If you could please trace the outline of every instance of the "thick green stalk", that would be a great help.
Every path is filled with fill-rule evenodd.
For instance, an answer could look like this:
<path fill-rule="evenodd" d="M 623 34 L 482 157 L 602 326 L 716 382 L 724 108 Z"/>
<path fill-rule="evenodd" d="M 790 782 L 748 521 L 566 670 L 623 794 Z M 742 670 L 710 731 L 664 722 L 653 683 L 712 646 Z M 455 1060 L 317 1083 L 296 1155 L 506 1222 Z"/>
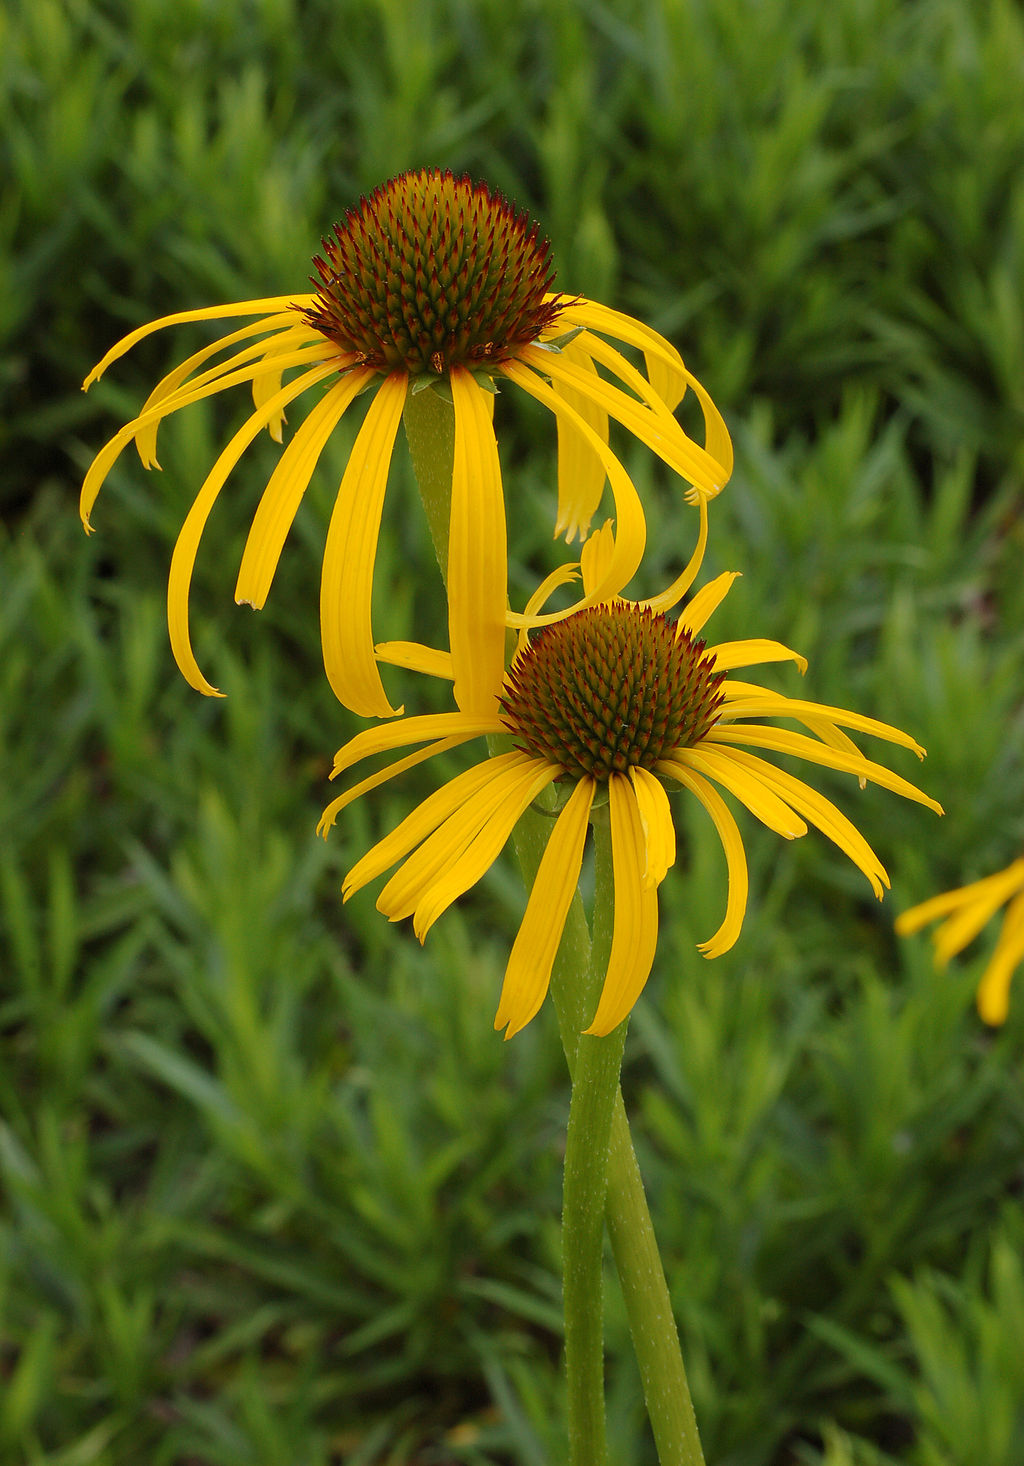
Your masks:
<path fill-rule="evenodd" d="M 704 1466 L 672 1309 L 620 1091 L 615 1091 L 609 1139 L 605 1215 L 661 1466 Z M 403 421 L 441 573 L 446 580 L 451 481 L 454 446 L 454 413 L 450 404 L 430 389 L 407 398 Z M 591 939 L 579 892 L 571 905 L 551 977 L 551 995 L 571 1077 L 575 1078 L 583 1028 L 588 1026 L 595 1009 L 582 976 L 591 968 Z M 532 808 L 520 818 L 512 839 L 527 888 L 531 890 L 551 828 L 551 818 Z"/>
<path fill-rule="evenodd" d="M 631 1140 L 623 1098 L 620 1091 L 615 1096 L 610 1135 L 605 1202 L 605 1216 L 652 1429 L 661 1466 L 705 1466 L 669 1292 L 646 1199 L 642 1177 Z M 550 992 L 571 1076 L 575 1075 L 582 1030 L 590 1024 L 595 1005 L 588 999 L 579 975 L 586 970 L 589 936 L 579 893 L 572 904 L 552 973 Z M 513 841 L 526 886 L 531 889 L 550 829 L 550 819 L 531 809 L 519 820 Z"/>
<path fill-rule="evenodd" d="M 579 1036 L 567 1131 L 564 1171 L 562 1234 L 565 1341 L 570 1466 L 603 1466 L 607 1459 L 604 1404 L 603 1275 L 604 1204 L 610 1131 L 627 1025 L 625 1021 L 608 1037 Z M 584 985 L 587 1007 L 596 1004 L 607 966 L 613 923 L 614 899 L 609 821 L 606 808 L 595 817 L 596 873 L 592 954 Z"/>

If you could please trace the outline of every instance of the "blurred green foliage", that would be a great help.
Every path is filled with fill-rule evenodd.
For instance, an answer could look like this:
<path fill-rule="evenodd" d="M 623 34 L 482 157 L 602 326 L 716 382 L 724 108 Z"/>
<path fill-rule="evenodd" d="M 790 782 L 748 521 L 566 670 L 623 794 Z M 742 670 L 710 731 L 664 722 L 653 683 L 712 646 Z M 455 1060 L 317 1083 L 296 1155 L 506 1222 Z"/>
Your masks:
<path fill-rule="evenodd" d="M 946 804 L 947 819 L 821 774 L 884 857 L 895 891 L 882 909 L 839 855 L 813 835 L 788 847 L 744 820 L 752 873 L 751 907 L 739 947 L 710 965 L 695 953 L 723 909 L 723 859 L 702 812 L 680 806 L 681 862 L 662 890 L 663 937 L 653 979 L 633 1018 L 625 1079 L 711 1466 L 1013 1466 L 1024 1458 L 1021 1001 L 1002 1033 L 984 1032 L 971 1007 L 986 940 L 937 977 L 924 940 L 896 944 L 891 915 L 916 899 L 1004 864 L 1024 839 L 1024 515 L 1024 19 L 1015 0 L 575 3 L 240 0 L 16 0 L 0 13 L 0 1326 L 0 1458 L 28 1466 L 556 1466 L 561 1457 L 557 1211 L 566 1081 L 549 1011 L 508 1047 L 490 1029 L 504 962 L 525 897 L 504 863 L 419 946 L 359 898 L 341 908 L 339 873 L 437 777 L 421 769 L 347 813 L 326 847 L 312 836 L 333 751 L 355 727 L 332 703 L 319 666 L 314 599 L 324 528 L 349 438 L 338 434 L 307 497 L 266 612 L 232 608 L 230 570 L 274 451 L 265 444 L 242 464 L 205 538 L 193 593 L 199 658 L 230 697 L 206 703 L 178 678 L 166 647 L 162 588 L 171 544 L 192 495 L 244 403 L 216 400 L 167 424 L 157 476 L 126 455 L 104 489 L 87 542 L 76 520 L 76 488 L 90 457 L 202 332 L 155 336 L 83 398 L 77 384 L 114 338 L 166 311 L 302 289 L 320 236 L 357 196 L 400 169 L 430 162 L 484 177 L 537 215 L 552 239 L 561 284 L 640 315 L 669 334 L 726 411 L 738 446 L 737 474 L 715 507 L 708 570 L 743 570 L 713 636 L 775 635 L 811 657 L 805 694 L 897 722 L 929 748 L 923 769 L 898 763 Z M 503 395 L 499 407 L 514 573 L 527 584 L 549 563 L 553 431 Z M 440 594 L 403 452 L 389 494 L 378 573 L 380 635 L 437 625 Z M 609 1282 L 610 1432 L 616 1461 L 652 1462 L 621 1306 Z M 680 498 L 639 452 L 627 451 L 649 510 L 651 585 L 680 562 Z"/>

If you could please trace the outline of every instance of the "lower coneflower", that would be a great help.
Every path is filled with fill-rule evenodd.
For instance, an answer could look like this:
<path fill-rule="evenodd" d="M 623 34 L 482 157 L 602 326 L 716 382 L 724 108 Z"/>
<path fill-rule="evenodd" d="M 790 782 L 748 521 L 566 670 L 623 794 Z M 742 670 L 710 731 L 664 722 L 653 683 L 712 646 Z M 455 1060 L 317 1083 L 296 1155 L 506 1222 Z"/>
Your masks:
<path fill-rule="evenodd" d="M 715 825 L 728 862 L 728 891 L 724 921 L 699 948 L 708 958 L 722 954 L 737 941 L 746 907 L 748 881 L 743 839 L 718 785 L 784 839 L 803 835 L 813 823 L 863 871 L 879 899 L 889 878 L 868 842 L 829 799 L 751 750 L 788 754 L 845 772 L 941 811 L 940 806 L 896 773 L 864 757 L 844 728 L 896 743 L 923 757 L 923 750 L 902 731 L 850 711 L 790 698 L 728 676 L 734 669 L 771 661 L 803 659 L 777 642 L 757 638 L 708 647 L 699 634 L 736 577 L 726 573 L 701 589 L 674 623 L 655 606 L 617 599 L 574 613 L 521 641 L 515 660 L 493 691 L 492 711 L 413 717 L 361 732 L 337 753 L 332 778 L 368 756 L 419 743 L 429 744 L 372 775 L 334 801 L 321 818 L 323 834 L 348 803 L 417 763 L 480 735 L 509 735 L 513 748 L 492 755 L 439 788 L 351 869 L 342 888 L 346 899 L 397 862 L 404 862 L 380 892 L 377 908 L 392 921 L 411 915 L 420 941 L 447 907 L 479 880 L 503 848 L 522 813 L 552 785 L 557 814 L 508 964 L 495 1023 L 509 1038 L 531 1020 L 543 1002 L 567 913 L 579 880 L 588 823 L 597 804 L 608 804 L 614 883 L 614 931 L 603 989 L 587 1033 L 606 1035 L 626 1017 L 648 980 L 658 933 L 657 889 L 676 857 L 669 793 L 686 790 L 704 806 Z M 584 590 L 599 583 L 614 546 L 607 529 L 589 539 L 582 560 Z M 377 650 L 384 658 L 450 677 L 446 655 L 405 645 Z M 764 720 L 796 721 L 806 733 L 774 727 Z"/>
<path fill-rule="evenodd" d="M 506 520 L 493 420 L 493 391 L 508 380 L 556 414 L 559 443 L 559 496 L 555 534 L 585 533 L 608 479 L 616 504 L 619 543 L 600 595 L 620 591 L 638 567 L 645 539 L 644 514 L 632 483 L 608 444 L 608 418 L 616 419 L 686 480 L 702 511 L 694 569 L 703 553 L 706 503 L 728 480 L 733 461 L 728 432 L 711 399 L 666 340 L 635 320 L 583 298 L 554 292 L 549 246 L 529 219 L 483 185 L 427 168 L 392 179 L 347 212 L 315 261 L 315 291 L 170 314 L 132 332 L 111 349 L 85 381 L 86 388 L 133 345 L 159 328 L 179 323 L 240 317 L 258 318 L 190 356 L 155 386 L 140 413 L 99 452 L 82 485 L 81 514 L 87 529 L 99 489 L 122 450 L 133 441 L 145 467 L 155 466 L 160 421 L 181 408 L 237 385 L 251 384 L 255 409 L 221 453 L 195 498 L 174 548 L 168 586 L 168 621 L 173 654 L 187 681 L 203 694 L 217 693 L 197 664 L 189 636 L 188 599 L 197 548 L 214 501 L 243 453 L 264 428 L 280 442 L 286 408 L 313 387 L 322 393 L 281 456 L 255 513 L 238 574 L 234 599 L 260 608 L 267 598 L 287 533 L 329 437 L 354 400 L 370 388 L 372 395 L 341 483 L 328 530 L 321 580 L 320 617 L 325 668 L 336 695 L 349 708 L 368 717 L 393 714 L 374 660 L 371 621 L 372 577 L 385 490 L 397 428 L 409 398 L 432 386 L 447 394 L 455 413 L 448 564 L 449 624 L 458 705 L 472 707 L 489 675 L 507 603 Z M 672 413 L 688 387 L 694 391 L 704 418 L 705 444 L 688 437 Z M 604 336 L 639 351 L 647 365 L 644 377 Z"/>
<path fill-rule="evenodd" d="M 905 936 L 916 932 L 932 921 L 942 920 L 933 937 L 936 964 L 941 968 L 971 942 L 1003 906 L 1007 907 L 999 936 L 976 993 L 978 1010 L 984 1021 L 995 1026 L 1005 1023 L 1009 1007 L 1009 992 L 1014 972 L 1024 959 L 1024 856 L 999 872 L 964 886 L 933 897 L 901 914 L 895 921 L 896 932 Z"/>

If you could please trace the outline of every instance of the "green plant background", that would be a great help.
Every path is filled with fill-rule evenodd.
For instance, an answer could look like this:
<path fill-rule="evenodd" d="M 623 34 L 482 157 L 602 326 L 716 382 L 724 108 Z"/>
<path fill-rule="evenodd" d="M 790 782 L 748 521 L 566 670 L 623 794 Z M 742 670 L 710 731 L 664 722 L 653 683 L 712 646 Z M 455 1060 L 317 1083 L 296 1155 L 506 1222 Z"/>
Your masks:
<path fill-rule="evenodd" d="M 753 889 L 742 941 L 713 964 L 696 954 L 724 908 L 724 861 L 702 812 L 680 805 L 681 862 L 662 888 L 663 933 L 654 974 L 632 1022 L 624 1077 L 711 1466 L 1019 1466 L 1024 1457 L 1023 1001 L 998 1034 L 979 1025 L 972 995 L 992 933 L 937 976 L 924 938 L 896 942 L 891 918 L 911 902 L 1005 864 L 1023 839 L 1024 17 L 1014 0 L 698 0 L 226 1 L 17 0 L 0 13 L 0 1371 L 0 1459 L 27 1466 L 555 1466 L 562 1459 L 557 1216 L 567 1088 L 550 1010 L 507 1047 L 490 1028 L 505 959 L 525 898 L 505 861 L 419 945 L 360 897 L 341 907 L 341 872 L 438 777 L 421 770 L 348 812 L 326 845 L 313 836 L 333 751 L 355 728 L 325 691 L 314 606 L 324 526 L 352 430 L 332 443 L 301 512 L 267 610 L 256 617 L 230 600 L 241 537 L 275 455 L 271 444 L 250 453 L 212 522 L 197 567 L 193 618 L 201 663 L 230 696 L 204 702 L 177 676 L 166 645 L 163 600 L 169 549 L 192 496 L 245 402 L 218 398 L 166 425 L 158 475 L 124 455 L 82 536 L 75 495 L 89 458 L 204 332 L 161 333 L 83 397 L 77 384 L 114 338 L 166 311 L 303 288 L 319 237 L 360 193 L 407 166 L 440 164 L 490 180 L 544 222 L 563 285 L 639 315 L 671 336 L 725 411 L 737 442 L 737 473 L 714 510 L 708 569 L 744 572 L 712 633 L 777 636 L 811 657 L 807 679 L 779 668 L 777 686 L 893 720 L 928 746 L 928 762 L 892 758 L 946 805 L 946 819 L 841 778 L 819 777 L 880 850 L 894 881 L 883 907 L 837 851 L 813 834 L 789 847 L 743 818 Z M 504 393 L 498 407 L 516 580 L 525 587 L 551 562 L 553 424 Z M 380 636 L 438 625 L 441 598 L 403 447 L 396 457 L 377 576 Z M 609 1286 L 609 1407 L 612 1457 L 635 1466 L 653 1462 L 621 1305 Z M 652 587 L 693 539 L 677 488 L 622 442 L 650 509 Z"/>

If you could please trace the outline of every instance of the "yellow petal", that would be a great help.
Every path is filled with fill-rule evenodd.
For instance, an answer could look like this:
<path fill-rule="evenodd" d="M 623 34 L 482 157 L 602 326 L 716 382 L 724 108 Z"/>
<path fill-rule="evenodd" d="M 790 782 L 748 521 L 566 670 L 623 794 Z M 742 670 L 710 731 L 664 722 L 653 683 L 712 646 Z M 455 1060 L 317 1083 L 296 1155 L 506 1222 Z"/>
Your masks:
<path fill-rule="evenodd" d="M 653 386 L 670 410 L 675 408 L 688 384 L 696 394 L 704 417 L 707 453 L 722 465 L 724 471 L 723 486 L 733 471 L 733 449 L 725 422 L 710 396 L 699 381 L 686 368 L 680 355 L 664 337 L 635 319 L 592 301 L 583 299 L 568 302 L 561 319 L 562 325 L 580 324 L 643 350 Z"/>
<path fill-rule="evenodd" d="M 336 754 L 330 778 L 333 779 L 364 758 L 420 742 L 451 737 L 463 742 L 482 735 L 498 733 L 505 731 L 496 717 L 476 718 L 456 712 L 418 716 L 367 728 L 350 739 Z"/>
<path fill-rule="evenodd" d="M 703 776 L 676 759 L 666 758 L 656 764 L 656 770 L 678 780 L 698 798 L 710 815 L 720 839 L 727 860 L 728 880 L 727 910 L 722 925 L 710 939 L 699 944 L 699 949 L 707 958 L 714 958 L 731 949 L 739 936 L 746 907 L 748 891 L 748 870 L 742 840 L 735 820 L 721 796 Z"/>
<path fill-rule="evenodd" d="M 650 380 L 671 411 L 685 395 L 688 373 L 677 349 L 665 338 L 642 322 L 588 299 L 566 297 L 563 313 L 559 318 L 558 330 L 564 331 L 566 325 L 584 325 L 640 349 L 644 354 Z"/>
<path fill-rule="evenodd" d="M 615 541 L 612 521 L 607 519 L 600 528 L 588 536 L 581 550 L 580 567 L 585 592 L 589 594 L 594 588 L 602 584 L 606 579 L 615 548 Z"/>
<path fill-rule="evenodd" d="M 375 654 L 379 662 L 402 667 L 444 680 L 454 681 L 454 670 L 450 652 L 429 648 L 417 643 L 401 641 L 376 643 Z"/>
<path fill-rule="evenodd" d="M 579 578 L 579 565 L 570 563 L 558 567 L 548 575 L 527 601 L 524 613 L 526 619 L 534 617 L 546 603 L 555 590 L 561 586 Z M 529 641 L 527 628 L 523 627 L 519 630 L 516 649 L 517 654 L 523 654 Z M 506 623 L 511 625 L 511 612 L 506 612 Z"/>
<path fill-rule="evenodd" d="M 143 404 L 142 413 L 146 412 L 174 393 L 191 373 L 211 357 L 242 340 L 271 331 L 283 332 L 291 343 L 293 335 L 291 327 L 295 319 L 294 313 L 280 313 L 252 323 L 219 339 L 198 351 L 177 366 L 160 381 Z M 146 468 L 157 466 L 156 447 L 158 421 L 137 434 L 135 441 L 139 457 Z"/>
<path fill-rule="evenodd" d="M 757 776 L 753 759 L 748 763 L 737 757 L 738 750 L 717 749 L 706 744 L 701 746 L 679 750 L 673 757 L 719 783 L 737 798 L 756 818 L 783 838 L 790 839 L 803 836 L 807 830 L 805 822 Z"/>
<path fill-rule="evenodd" d="M 80 495 L 80 515 L 87 532 L 91 530 L 89 516 L 103 482 L 124 448 L 139 432 L 159 422 L 161 418 L 182 407 L 243 382 L 250 382 L 261 373 L 276 370 L 276 366 L 255 362 L 196 388 L 191 384 L 173 393 L 156 406 L 141 414 L 126 425 L 99 451 L 86 475 Z M 318 357 L 308 352 L 291 352 L 279 362 L 280 366 L 307 366 Z M 321 358 L 329 356 L 336 361 L 338 354 L 325 345 Z"/>
<path fill-rule="evenodd" d="M 324 665 L 332 689 L 342 704 L 361 716 L 384 717 L 396 715 L 384 691 L 374 657 L 371 618 L 372 579 L 381 517 L 393 446 L 407 391 L 408 375 L 402 370 L 391 373 L 379 386 L 358 434 L 337 495 L 328 530 L 321 579 L 320 615 Z"/>
<path fill-rule="evenodd" d="M 693 486 L 697 494 L 713 497 L 720 491 L 727 478 L 724 466 L 686 435 L 678 422 L 667 413 L 656 412 L 598 376 L 584 371 L 559 355 L 535 347 L 524 347 L 519 354 L 520 361 L 549 377 L 561 386 L 574 388 L 620 423 Z"/>
<path fill-rule="evenodd" d="M 1015 971 L 1024 958 L 1024 898 L 1018 898 L 1009 909 L 996 947 L 978 988 L 977 1003 L 979 1014 L 986 1023 L 997 1026 L 1005 1022 L 1009 1008 L 1009 989 Z"/>
<path fill-rule="evenodd" d="M 962 898 L 957 907 L 939 929 L 935 937 L 935 955 L 938 966 L 945 966 L 949 959 L 964 949 L 978 934 L 1005 903 L 1014 887 L 1006 878 L 1007 872 L 1002 872 L 1004 879 L 990 878 L 967 899 Z"/>
<path fill-rule="evenodd" d="M 376 907 L 393 922 L 413 914 L 430 887 L 443 876 L 468 848 L 505 797 L 509 777 L 514 777 L 537 762 L 518 750 L 486 759 L 466 776 L 451 781 L 439 798 L 431 796 L 396 829 L 388 845 L 389 863 L 398 857 L 392 853 L 401 844 L 408 850 L 419 843 L 381 892 Z"/>
<path fill-rule="evenodd" d="M 658 887 L 675 860 L 676 856 L 675 832 L 668 797 L 661 782 L 648 771 L 639 767 L 631 767 L 630 772 L 644 841 L 644 858 L 642 878 L 644 887 Z"/>
<path fill-rule="evenodd" d="M 457 812 L 490 787 L 492 779 L 491 761 L 485 758 L 481 763 L 465 771 L 430 794 L 388 835 L 379 842 L 352 867 L 345 879 L 342 890 L 346 900 L 365 884 L 402 859 L 431 836 Z M 427 756 L 438 750 L 438 745 L 432 745 Z"/>
<path fill-rule="evenodd" d="M 724 572 L 704 586 L 692 598 L 680 614 L 679 625 L 687 630 L 694 636 L 700 633 L 707 621 L 726 597 L 734 582 L 739 576 L 739 572 Z"/>
<path fill-rule="evenodd" d="M 331 801 L 324 810 L 317 825 L 317 833 L 326 839 L 338 816 L 345 808 L 367 793 L 432 757 L 460 745 L 464 741 L 460 736 L 435 742 L 376 772 Z"/>
<path fill-rule="evenodd" d="M 259 408 L 280 386 L 283 372 L 277 371 L 254 380 L 252 391 L 254 405 Z M 274 358 L 281 355 L 290 348 L 293 337 L 293 332 L 285 332 L 281 338 L 267 346 L 264 355 L 268 363 Z M 268 423 L 268 430 L 272 439 L 280 444 L 283 440 L 283 429 L 285 418 L 283 411 Z M 312 338 L 318 335 L 306 326 L 303 330 Z M 295 337 L 301 339 L 300 332 L 295 332 Z"/>
<path fill-rule="evenodd" d="M 788 717 L 799 721 L 806 715 L 814 720 L 824 718 L 838 726 L 846 727 L 881 738 L 911 750 L 921 760 L 925 755 L 925 750 L 909 735 L 896 727 L 848 710 L 786 697 L 764 689 L 757 699 L 751 699 L 750 706 L 729 704 L 729 718 L 753 716 Z"/>
<path fill-rule="evenodd" d="M 265 604 L 286 538 L 325 445 L 350 404 L 374 374 L 370 369 L 357 368 L 337 381 L 311 411 L 282 454 L 261 497 L 248 534 L 239 569 L 234 596 L 236 602 L 259 609 Z"/>
<path fill-rule="evenodd" d="M 182 673 L 192 687 L 208 696 L 220 695 L 199 670 L 190 641 L 188 607 L 191 579 L 198 547 L 208 516 L 224 483 L 245 449 L 280 409 L 308 388 L 332 373 L 334 369 L 330 363 L 319 367 L 290 383 L 272 398 L 239 429 L 219 456 L 196 497 L 184 521 L 173 551 L 168 579 L 167 606 L 169 637 L 174 658 Z"/>
<path fill-rule="evenodd" d="M 420 941 L 424 940 L 431 927 L 450 905 L 480 880 L 503 849 L 521 815 L 546 787 L 558 777 L 560 770 L 533 757 L 524 768 L 515 769 L 512 765 L 497 781 L 499 796 L 487 818 L 463 853 L 442 872 L 421 895 L 414 912 L 414 930 Z"/>
<path fill-rule="evenodd" d="M 168 326 L 185 322 L 267 314 L 303 307 L 312 303 L 316 298 L 312 293 L 280 296 L 174 313 L 160 318 L 136 329 L 118 341 L 92 370 L 83 382 L 83 390 L 88 390 L 92 383 L 99 379 L 112 363 L 149 335 Z"/>
<path fill-rule="evenodd" d="M 603 583 L 590 588 L 582 599 L 564 611 L 543 616 L 507 615 L 508 624 L 519 627 L 549 624 L 577 611 L 618 594 L 639 567 L 645 545 L 646 529 L 641 502 L 635 488 L 618 459 L 577 413 L 535 373 L 517 361 L 509 361 L 501 366 L 504 374 L 556 414 L 567 416 L 602 460 L 612 489 L 615 504 L 617 532 L 614 543 L 614 552 L 607 566 Z"/>
<path fill-rule="evenodd" d="M 802 675 L 806 672 L 808 664 L 806 658 L 776 641 L 767 639 L 754 638 L 719 644 L 710 649 L 714 653 L 716 669 L 720 671 L 772 662 L 795 661 Z"/>
<path fill-rule="evenodd" d="M 789 753 L 821 765 L 865 777 L 872 782 L 932 809 L 939 814 L 943 813 L 942 806 L 904 779 L 882 766 L 862 757 L 856 757 L 828 747 L 804 735 L 786 730 L 751 724 L 735 727 L 720 721 L 708 735 L 708 742 L 759 747 L 778 752 Z M 727 704 L 728 714 L 732 716 L 732 708 Z"/>
<path fill-rule="evenodd" d="M 901 935 L 907 935 L 920 930 L 923 926 L 976 899 L 984 899 L 993 886 L 1002 893 L 1002 900 L 1007 900 L 1017 889 L 1024 889 L 1024 857 L 1014 862 L 1004 870 L 958 888 L 939 894 L 909 909 L 896 918 L 895 929 Z"/>
<path fill-rule="evenodd" d="M 454 697 L 461 711 L 488 712 L 501 690 L 505 663 L 505 617 L 507 606 L 507 557 L 505 511 L 497 445 L 484 399 L 489 396 L 464 368 L 454 367 L 449 374 L 455 412 L 455 433 L 448 563 L 449 634 L 454 674 Z"/>
<path fill-rule="evenodd" d="M 505 1030 L 505 1040 L 511 1038 L 531 1021 L 541 1006 L 548 989 L 552 968 L 561 940 L 565 920 L 578 885 L 595 785 L 593 780 L 585 777 L 577 784 L 555 822 L 538 867 L 526 911 L 510 953 L 494 1023 L 495 1030 Z"/>
<path fill-rule="evenodd" d="M 656 950 L 658 929 L 657 886 L 644 883 L 645 837 L 634 787 L 626 776 L 613 774 L 608 781 L 614 894 L 613 936 L 606 975 L 595 1016 L 585 1034 L 605 1037 L 627 1017 L 640 995 L 650 974 Z"/>
<path fill-rule="evenodd" d="M 606 477 L 604 464 L 587 441 L 574 427 L 569 418 L 560 415 L 557 419 L 558 451 L 558 515 L 554 535 L 564 535 L 568 542 L 584 533 L 600 501 Z M 586 396 L 570 387 L 553 383 L 554 389 L 590 427 L 603 442 L 608 443 L 608 416 Z M 590 355 L 575 341 L 562 348 L 562 353 L 582 370 L 596 374 Z"/>
<path fill-rule="evenodd" d="M 887 872 L 871 846 L 846 816 L 825 797 L 793 775 L 744 750 L 733 748 L 728 751 L 728 757 L 750 770 L 762 786 L 775 792 L 835 844 L 866 876 L 877 898 L 881 900 L 890 883 Z"/>
<path fill-rule="evenodd" d="M 638 603 L 656 613 L 663 613 L 672 607 L 686 594 L 700 570 L 706 549 L 708 534 L 708 519 L 707 500 L 702 497 L 698 502 L 699 518 L 699 530 L 698 537 L 694 550 L 686 567 L 671 585 L 659 595 Z"/>

